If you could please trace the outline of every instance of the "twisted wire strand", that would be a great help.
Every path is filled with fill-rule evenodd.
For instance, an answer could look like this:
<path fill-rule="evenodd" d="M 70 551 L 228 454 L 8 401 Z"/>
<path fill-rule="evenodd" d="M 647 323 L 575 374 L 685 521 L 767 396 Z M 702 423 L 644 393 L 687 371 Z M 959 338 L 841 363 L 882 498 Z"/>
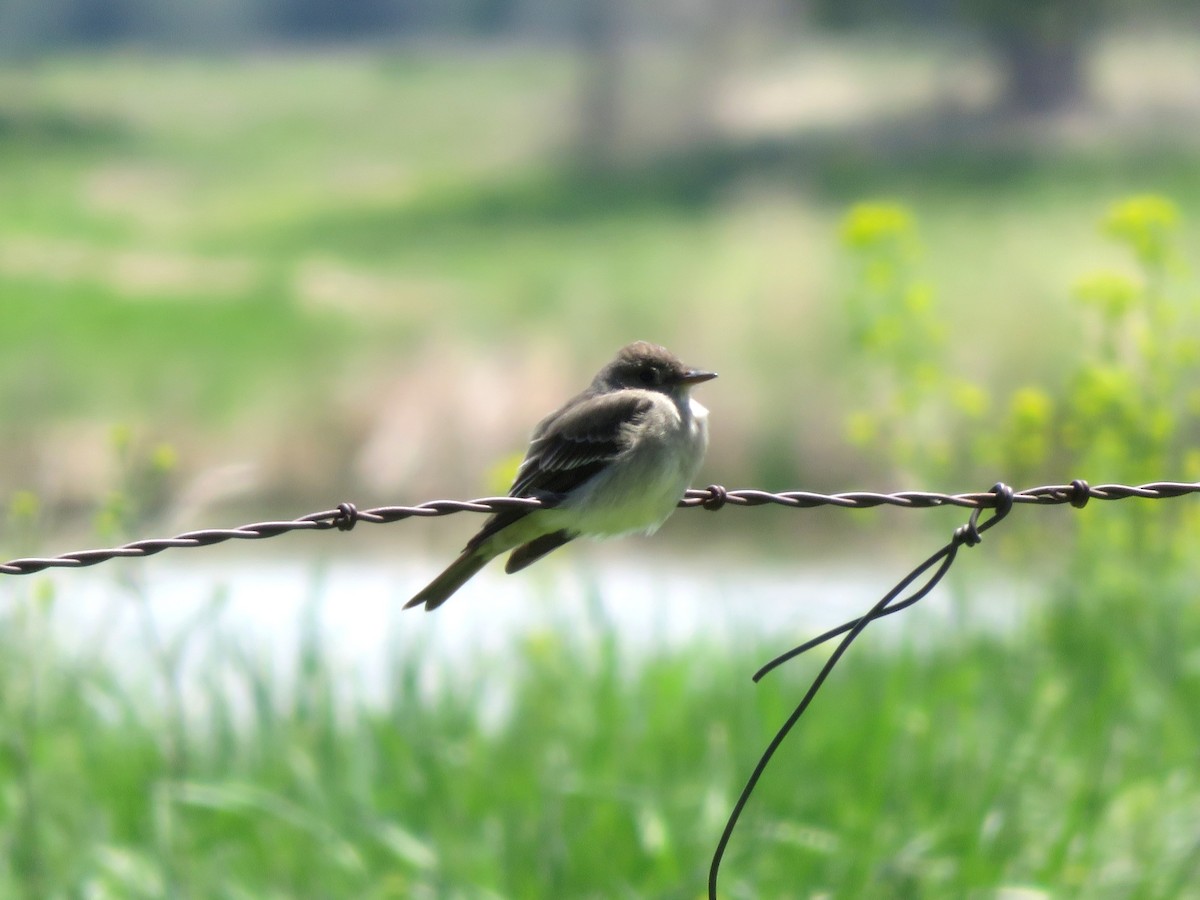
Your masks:
<path fill-rule="evenodd" d="M 552 500 L 504 496 L 461 501 L 441 499 L 410 506 L 385 506 L 361 510 L 350 502 L 291 520 L 258 522 L 231 528 L 193 530 L 168 538 L 136 540 L 118 547 L 75 551 L 55 556 L 21 558 L 0 564 L 0 575 L 28 575 L 52 568 L 83 568 L 118 558 L 147 557 L 174 548 L 210 546 L 232 540 L 266 539 L 295 531 L 351 530 L 357 523 L 387 524 L 418 517 L 438 517 L 463 512 L 489 514 L 510 509 L 537 509 L 554 505 Z M 952 494 L 923 491 L 901 491 L 890 493 L 851 491 L 828 494 L 805 491 L 772 492 L 758 489 L 727 489 L 717 484 L 687 491 L 678 505 L 682 508 L 699 508 L 716 511 L 728 506 L 756 507 L 772 504 L 801 510 L 825 506 L 847 509 L 863 509 L 887 506 L 909 509 L 953 507 L 972 509 L 994 509 L 1005 500 L 992 491 Z M 1011 493 L 1012 504 L 1085 506 L 1089 500 L 1166 499 L 1200 493 L 1200 482 L 1159 481 L 1135 486 L 1116 484 L 1091 485 L 1079 478 L 1067 484 L 1039 486 Z"/>

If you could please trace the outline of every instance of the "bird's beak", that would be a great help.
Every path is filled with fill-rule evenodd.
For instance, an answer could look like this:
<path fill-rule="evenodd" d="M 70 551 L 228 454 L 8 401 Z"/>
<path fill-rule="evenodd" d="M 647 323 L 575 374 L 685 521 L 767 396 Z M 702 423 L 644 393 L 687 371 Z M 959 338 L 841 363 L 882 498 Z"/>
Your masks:
<path fill-rule="evenodd" d="M 679 382 L 685 385 L 694 385 L 717 378 L 717 373 L 709 371 L 690 369 L 683 376 Z"/>

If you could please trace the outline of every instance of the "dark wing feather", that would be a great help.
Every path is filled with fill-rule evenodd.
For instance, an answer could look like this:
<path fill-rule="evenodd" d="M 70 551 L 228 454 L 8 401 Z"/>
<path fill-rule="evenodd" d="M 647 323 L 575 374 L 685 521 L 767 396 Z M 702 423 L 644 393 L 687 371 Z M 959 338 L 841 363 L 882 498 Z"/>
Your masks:
<path fill-rule="evenodd" d="M 643 394 L 621 391 L 577 398 L 538 424 L 528 451 L 508 495 L 518 497 L 540 497 L 549 501 L 568 493 L 596 474 L 626 449 L 628 432 L 623 426 L 638 421 L 650 409 L 652 401 Z M 474 548 L 489 537 L 527 514 L 523 509 L 497 513 L 467 545 Z"/>
<path fill-rule="evenodd" d="M 576 537 L 577 533 L 565 529 L 543 535 L 515 549 L 510 556 L 505 566 L 505 573 L 510 574 L 520 571 L 559 547 L 564 545 Z"/>
<path fill-rule="evenodd" d="M 532 496 L 544 494 L 563 494 L 577 487 L 622 453 L 627 448 L 628 432 L 624 426 L 637 422 L 651 407 L 651 399 L 637 393 L 624 391 L 597 395 L 574 401 L 542 422 L 537 428 L 510 492 L 511 496 Z"/>

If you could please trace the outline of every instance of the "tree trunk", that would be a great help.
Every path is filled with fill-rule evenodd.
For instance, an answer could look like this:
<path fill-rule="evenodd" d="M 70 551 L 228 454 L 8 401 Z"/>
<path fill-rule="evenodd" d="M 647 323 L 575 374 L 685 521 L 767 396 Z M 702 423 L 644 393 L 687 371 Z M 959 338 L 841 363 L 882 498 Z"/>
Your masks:
<path fill-rule="evenodd" d="M 1041 114 L 1065 110 L 1077 105 L 1086 98 L 1086 34 L 1081 32 L 1050 37 L 1026 29 L 1010 28 L 993 33 L 993 40 L 1006 76 L 1005 102 L 1008 109 L 1019 114 Z"/>
<path fill-rule="evenodd" d="M 581 60 L 576 158 L 582 166 L 589 169 L 607 169 L 614 164 L 620 140 L 622 86 L 620 0 L 580 0 L 577 31 Z"/>

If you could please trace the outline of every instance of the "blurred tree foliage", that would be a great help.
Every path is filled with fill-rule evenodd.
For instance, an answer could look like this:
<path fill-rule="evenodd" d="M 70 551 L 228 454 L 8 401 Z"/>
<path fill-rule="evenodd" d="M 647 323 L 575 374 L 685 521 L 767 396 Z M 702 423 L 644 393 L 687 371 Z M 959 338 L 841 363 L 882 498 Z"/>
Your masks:
<path fill-rule="evenodd" d="M 1030 106 L 1051 105 L 1073 97 L 1082 85 L 1083 60 L 1088 38 L 1097 27 L 1121 14 L 1192 9 L 1189 0 L 791 0 L 802 13 L 797 17 L 785 5 L 729 0 L 679 0 L 649 7 L 626 0 L 291 0 L 0 0 L 0 45 L 7 49 L 35 50 L 70 44 L 101 45 L 126 41 L 193 43 L 216 46 L 289 38 L 339 41 L 436 32 L 485 36 L 510 31 L 532 34 L 577 35 L 582 23 L 618 22 L 628 36 L 690 36 L 697 21 L 719 21 L 724 32 L 733 33 L 774 10 L 773 30 L 810 26 L 839 28 L 897 26 L 936 31 L 961 31 L 964 26 L 981 30 L 1009 71 L 1012 101 Z"/>
<path fill-rule="evenodd" d="M 67 0 L 5 0 L 0 3 L 0 45 L 6 52 L 35 52 L 65 46 L 100 46 L 128 42 L 222 48 L 280 39 L 339 41 L 442 32 L 488 36 L 511 26 L 537 6 L 525 0 L 317 0 Z M 547 14 L 545 21 L 552 22 L 561 17 Z"/>
<path fill-rule="evenodd" d="M 1087 51 L 1097 29 L 1124 14 L 1166 13 L 1190 8 L 1184 0 L 812 0 L 810 5 L 816 22 L 832 27 L 845 28 L 887 24 L 932 29 L 976 30 L 992 49 L 1005 75 L 1005 106 L 1016 112 L 1042 112 L 1068 107 L 1085 98 Z"/>
<path fill-rule="evenodd" d="M 345 42 L 434 35 L 488 37 L 517 34 L 573 43 L 581 67 L 576 158 L 588 168 L 607 168 L 618 158 L 631 121 L 638 120 L 637 131 L 660 130 L 647 143 L 663 146 L 702 143 L 711 137 L 711 111 L 719 82 L 749 34 L 779 34 L 806 28 L 899 26 L 937 33 L 977 32 L 991 48 L 1006 80 L 1003 107 L 1023 113 L 1069 108 L 1087 95 L 1087 54 L 1095 32 L 1118 16 L 1175 10 L 1191 15 L 1189 0 L 791 0 L 791 4 L 764 0 L 680 0 L 650 5 L 624 0 L 233 0 L 0 0 L 0 53 L 25 57 L 65 47 L 126 45 L 178 46 L 219 50 L 283 41 Z M 647 93 L 648 73 L 638 70 L 629 46 L 654 42 L 670 62 L 656 71 L 678 70 L 677 84 L 663 96 Z M 655 115 L 639 117 L 629 108 L 653 106 Z"/>
<path fill-rule="evenodd" d="M 283 42 L 344 44 L 416 37 L 491 37 L 516 35 L 573 45 L 579 65 L 576 158 L 587 169 L 609 169 L 617 158 L 635 105 L 647 105 L 645 72 L 638 70 L 628 47 L 640 38 L 652 38 L 669 51 L 671 67 L 682 70 L 677 88 L 657 101 L 653 123 L 639 122 L 638 131 L 662 130 L 670 144 L 705 138 L 715 85 L 725 66 L 725 46 L 736 41 L 741 30 L 758 21 L 759 12 L 732 6 L 732 0 L 688 0 L 648 8 L 623 0 L 263 0 L 0 0 L 0 55 L 23 58 L 75 48 L 101 48 L 127 45 L 219 51 Z"/>

